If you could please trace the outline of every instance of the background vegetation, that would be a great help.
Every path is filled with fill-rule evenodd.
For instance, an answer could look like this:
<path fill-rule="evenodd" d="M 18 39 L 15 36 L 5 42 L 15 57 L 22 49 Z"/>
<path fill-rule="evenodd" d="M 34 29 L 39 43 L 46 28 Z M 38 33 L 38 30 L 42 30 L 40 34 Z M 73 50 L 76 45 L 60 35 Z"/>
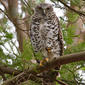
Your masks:
<path fill-rule="evenodd" d="M 24 70 L 36 65 L 34 62 L 35 56 L 34 58 L 33 52 L 29 38 L 29 33 L 28 35 L 30 20 L 31 20 L 30 16 L 31 17 L 34 11 L 33 10 L 36 5 L 42 2 L 45 2 L 45 0 L 10 0 L 6 1 L 4 0 L 0 0 L 0 38 L 0 67 L 3 66 L 12 68 L 17 70 L 24 71 Z M 52 4 L 54 4 L 54 7 L 64 11 L 64 15 L 61 17 L 59 17 L 60 22 L 63 33 L 64 39 L 64 46 L 65 48 L 64 55 L 78 52 L 85 51 L 85 16 L 83 16 L 79 13 L 85 13 L 85 1 L 83 0 L 63 0 L 63 2 L 71 8 L 74 9 L 72 10 L 62 4 L 60 4 L 62 0 L 51 0 Z M 84 78 L 85 80 L 85 77 L 83 76 L 85 72 L 85 66 L 84 61 L 80 61 L 82 62 L 73 63 L 65 65 L 63 65 L 60 71 L 60 75 L 62 75 L 57 79 L 63 81 L 69 85 L 84 85 L 85 83 Z M 11 78 L 15 76 L 15 75 L 8 73 L 4 73 L 4 71 L 0 70 L 0 80 L 1 82 Z M 30 81 L 30 83 L 29 85 L 38 85 L 37 83 Z M 27 82 L 22 85 L 28 85 L 28 83 L 29 82 Z M 76 13 L 74 10 L 75 10 L 79 11 Z M 56 85 L 60 85 L 57 83 L 56 81 Z M 40 56 L 39 59 L 41 59 Z"/>

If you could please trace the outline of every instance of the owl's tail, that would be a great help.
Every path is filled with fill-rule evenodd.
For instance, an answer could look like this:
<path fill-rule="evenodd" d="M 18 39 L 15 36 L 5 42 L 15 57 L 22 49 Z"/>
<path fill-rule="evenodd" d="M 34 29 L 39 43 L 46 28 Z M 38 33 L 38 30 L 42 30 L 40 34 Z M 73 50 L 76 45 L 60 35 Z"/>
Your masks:
<path fill-rule="evenodd" d="M 48 70 L 50 71 L 46 71 L 43 73 L 44 77 L 42 81 L 42 85 L 56 85 L 56 77 L 58 74 L 59 73 L 52 70 Z"/>
<path fill-rule="evenodd" d="M 56 82 L 49 82 L 43 81 L 42 85 L 56 85 Z"/>

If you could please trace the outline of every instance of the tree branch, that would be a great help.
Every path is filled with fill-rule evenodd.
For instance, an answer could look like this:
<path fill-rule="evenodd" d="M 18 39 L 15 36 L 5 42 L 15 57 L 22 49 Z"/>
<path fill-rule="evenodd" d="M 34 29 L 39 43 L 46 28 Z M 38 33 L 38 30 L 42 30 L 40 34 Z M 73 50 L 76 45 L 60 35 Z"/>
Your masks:
<path fill-rule="evenodd" d="M 61 85 L 69 85 L 60 80 L 56 80 L 56 82 L 57 82 Z"/>
<path fill-rule="evenodd" d="M 0 72 L 3 72 L 1 73 L 6 74 L 17 75 L 23 71 L 16 70 L 6 66 L 0 65 Z"/>
<path fill-rule="evenodd" d="M 52 59 L 51 61 L 46 63 L 42 66 L 37 65 L 35 68 L 32 68 L 26 71 L 21 73 L 13 78 L 3 83 L 3 85 L 16 85 L 21 84 L 19 83 L 23 82 L 27 80 L 31 80 L 29 79 L 33 80 L 33 77 L 31 75 L 37 76 L 36 75 L 43 72 L 54 68 L 58 66 L 59 65 L 67 64 L 70 63 L 80 61 L 84 61 L 85 59 L 85 51 L 83 52 L 81 52 L 68 55 L 61 56 L 60 58 L 56 59 Z M 17 83 L 17 81 L 19 81 L 18 84 Z"/>
<path fill-rule="evenodd" d="M 4 7 L 7 12 L 8 9 L 8 4 L 7 0 L 0 0 L 0 2 Z"/>
<path fill-rule="evenodd" d="M 57 0 L 60 2 L 69 9 L 73 11 L 81 16 L 81 15 L 84 16 L 85 16 L 85 13 L 82 12 L 74 9 L 66 4 L 63 0 Z M 53 0 L 51 1 L 55 2 Z"/>

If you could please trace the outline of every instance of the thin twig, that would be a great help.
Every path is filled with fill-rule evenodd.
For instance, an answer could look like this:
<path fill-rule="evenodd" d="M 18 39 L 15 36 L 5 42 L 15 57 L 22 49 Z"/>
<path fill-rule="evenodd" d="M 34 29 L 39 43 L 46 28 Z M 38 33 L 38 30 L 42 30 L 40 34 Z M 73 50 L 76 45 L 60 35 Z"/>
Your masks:
<path fill-rule="evenodd" d="M 14 52 L 13 47 L 11 43 L 12 42 L 8 42 L 9 45 L 12 52 L 13 52 L 13 56 L 14 54 L 17 58 L 19 56 Z M 12 41 L 12 40 L 11 39 L 11 41 Z"/>
<path fill-rule="evenodd" d="M 0 11 L 6 15 L 7 17 L 8 15 L 5 11 L 0 8 Z"/>
<path fill-rule="evenodd" d="M 64 82 L 60 80 L 55 79 L 57 80 L 55 81 L 57 82 L 61 85 L 69 85 Z"/>
<path fill-rule="evenodd" d="M 15 44 L 16 40 L 14 43 L 11 39 L 11 43 L 16 47 L 18 53 L 20 54 L 20 52 L 18 48 Z"/>
<path fill-rule="evenodd" d="M 77 83 L 76 78 L 74 72 L 68 68 L 66 68 L 73 76 L 73 78 L 75 83 L 78 84 L 78 81 Z"/>

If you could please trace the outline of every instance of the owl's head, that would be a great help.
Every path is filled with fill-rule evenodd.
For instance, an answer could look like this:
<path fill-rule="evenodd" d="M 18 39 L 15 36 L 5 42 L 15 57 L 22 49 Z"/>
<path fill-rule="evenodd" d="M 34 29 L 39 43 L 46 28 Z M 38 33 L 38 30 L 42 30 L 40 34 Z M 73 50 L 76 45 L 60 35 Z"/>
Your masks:
<path fill-rule="evenodd" d="M 47 15 L 51 13 L 52 13 L 53 9 L 52 5 L 50 4 L 44 3 L 40 3 L 42 4 L 37 5 L 35 9 L 35 12 L 40 14 L 43 15 Z"/>

